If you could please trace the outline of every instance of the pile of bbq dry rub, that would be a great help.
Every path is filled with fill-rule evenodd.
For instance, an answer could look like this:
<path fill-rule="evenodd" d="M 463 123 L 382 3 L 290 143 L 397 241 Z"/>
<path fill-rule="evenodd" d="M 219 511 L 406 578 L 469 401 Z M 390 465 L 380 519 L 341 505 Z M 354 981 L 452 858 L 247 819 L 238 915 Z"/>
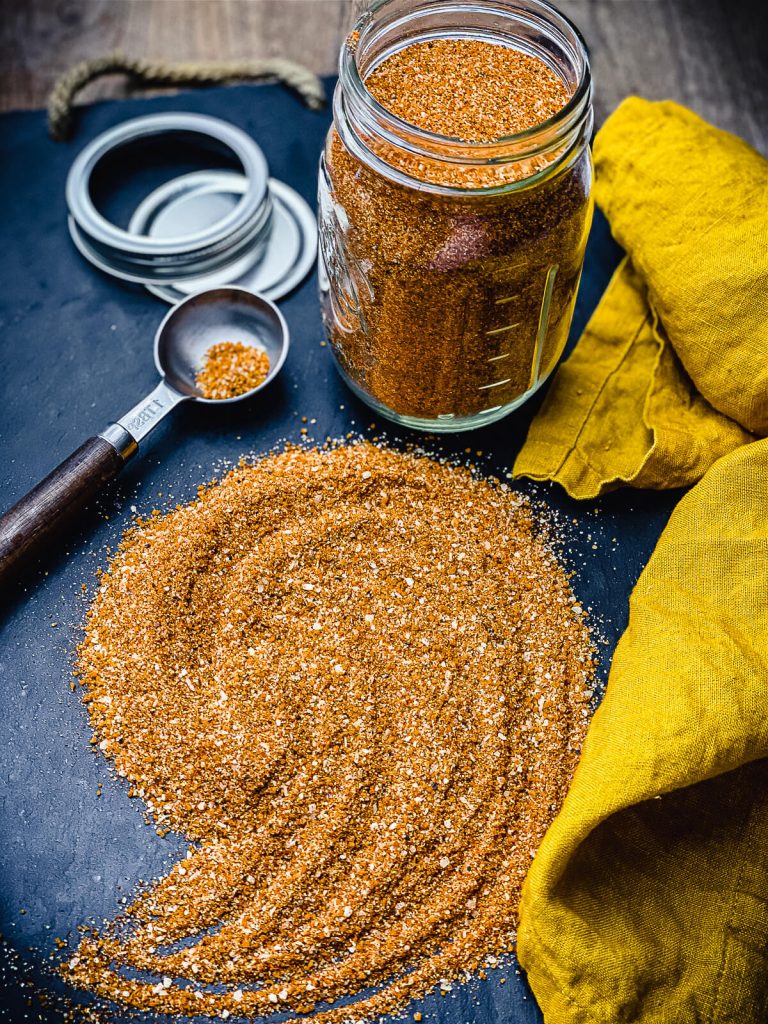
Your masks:
<path fill-rule="evenodd" d="M 170 1013 L 244 1016 L 315 1011 L 314 1020 L 367 1019 L 396 1008 L 436 987 L 444 989 L 513 943 L 519 893 L 529 862 L 564 795 L 584 735 L 594 666 L 590 636 L 568 581 L 528 503 L 506 485 L 430 459 L 360 443 L 336 448 L 292 449 L 237 468 L 187 506 L 150 517 L 128 533 L 99 584 L 76 663 L 98 746 L 149 809 L 159 831 L 174 829 L 189 839 L 189 853 L 129 906 L 123 918 L 86 937 L 61 967 L 69 983 L 132 1007 Z"/>

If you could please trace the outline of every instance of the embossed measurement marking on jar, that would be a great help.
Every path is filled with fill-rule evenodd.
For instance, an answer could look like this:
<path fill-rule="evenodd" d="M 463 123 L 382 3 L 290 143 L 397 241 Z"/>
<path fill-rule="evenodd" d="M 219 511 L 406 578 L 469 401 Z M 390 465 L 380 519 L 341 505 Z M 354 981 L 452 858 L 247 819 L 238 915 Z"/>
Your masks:
<path fill-rule="evenodd" d="M 495 335 L 503 333 L 516 327 L 520 326 L 520 321 L 497 328 L 486 331 L 486 335 Z"/>
<path fill-rule="evenodd" d="M 494 335 L 503 333 L 516 327 L 521 326 L 521 322 L 519 321 L 512 324 L 486 331 L 486 335 Z M 508 351 L 487 359 L 489 363 L 497 362 L 508 358 L 512 352 Z M 515 300 L 518 295 L 511 295 L 495 301 L 494 305 L 502 305 Z M 482 386 L 478 390 L 484 390 L 490 387 L 498 386 L 498 384 L 510 382 L 508 380 L 494 384 Z"/>
<path fill-rule="evenodd" d="M 529 383 L 529 388 L 534 387 L 539 380 L 544 346 L 547 335 L 552 297 L 558 265 L 554 264 L 548 268 L 543 293 L 538 322 Z M 500 335 L 522 325 L 521 321 L 491 329 L 485 332 L 486 336 Z M 478 386 L 478 390 L 483 391 L 499 387 L 511 383 L 510 377 L 487 384 Z M 513 352 L 509 351 L 487 358 L 487 363 L 493 363 L 500 362 L 509 358 Z M 512 295 L 495 301 L 495 305 L 502 305 L 514 300 L 518 296 Z"/>

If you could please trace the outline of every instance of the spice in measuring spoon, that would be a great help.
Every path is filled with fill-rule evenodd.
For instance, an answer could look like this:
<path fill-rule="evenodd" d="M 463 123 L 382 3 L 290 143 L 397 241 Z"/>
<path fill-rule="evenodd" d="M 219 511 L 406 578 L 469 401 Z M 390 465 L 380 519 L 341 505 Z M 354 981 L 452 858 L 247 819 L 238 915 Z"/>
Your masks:
<path fill-rule="evenodd" d="M 234 327 L 241 336 L 268 354 L 268 373 L 243 391 L 232 394 L 233 381 L 227 377 L 229 390 L 216 400 L 231 403 L 253 396 L 279 373 L 288 352 L 289 331 L 278 309 L 264 297 L 233 285 L 199 292 L 178 304 L 166 314 L 155 335 L 155 364 L 162 377 L 154 389 L 123 416 L 108 426 L 100 435 L 92 437 L 0 518 L 0 583 L 60 525 L 120 471 L 159 422 L 181 402 L 208 402 L 195 384 L 195 377 L 213 340 Z"/>
<path fill-rule="evenodd" d="M 247 345 L 240 342 L 225 341 L 211 345 L 205 353 L 203 367 L 196 373 L 195 384 L 205 398 L 217 400 L 233 398 L 243 394 L 259 386 L 267 377 L 270 367 L 269 357 L 263 349 L 253 345 Z"/>

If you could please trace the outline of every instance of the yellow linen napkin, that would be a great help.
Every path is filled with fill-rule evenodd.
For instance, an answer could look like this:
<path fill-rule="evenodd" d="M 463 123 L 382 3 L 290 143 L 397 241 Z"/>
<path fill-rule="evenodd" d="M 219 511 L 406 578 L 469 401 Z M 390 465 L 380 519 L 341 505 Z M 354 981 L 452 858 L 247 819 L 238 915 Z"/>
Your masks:
<path fill-rule="evenodd" d="M 678 505 L 632 595 L 628 628 L 617 647 L 605 696 L 591 724 L 573 784 L 530 869 L 521 900 L 518 953 L 548 1024 L 757 1024 L 768 1019 L 768 451 L 768 439 L 742 447 L 720 460 Z"/>
<path fill-rule="evenodd" d="M 677 104 L 631 98 L 623 102 L 598 133 L 594 144 L 596 200 L 628 255 L 617 271 L 570 359 L 559 369 L 516 462 L 514 475 L 557 480 L 575 498 L 593 498 L 623 483 L 638 487 L 676 487 L 692 484 L 723 454 L 768 432 L 768 161 L 738 138 L 717 129 Z"/>

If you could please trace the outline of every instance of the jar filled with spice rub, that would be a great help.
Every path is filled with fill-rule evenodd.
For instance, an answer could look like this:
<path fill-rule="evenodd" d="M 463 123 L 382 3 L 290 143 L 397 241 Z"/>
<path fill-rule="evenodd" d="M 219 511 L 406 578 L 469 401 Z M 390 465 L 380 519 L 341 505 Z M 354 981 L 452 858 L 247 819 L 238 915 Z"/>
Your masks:
<path fill-rule="evenodd" d="M 523 403 L 542 385 L 560 357 L 568 335 L 591 218 L 591 79 L 585 44 L 576 27 L 542 0 L 381 0 L 365 12 L 342 48 L 332 124 L 321 161 L 319 191 L 321 301 L 325 326 L 340 372 L 354 392 L 384 417 L 429 431 L 461 431 L 494 422 Z"/>

